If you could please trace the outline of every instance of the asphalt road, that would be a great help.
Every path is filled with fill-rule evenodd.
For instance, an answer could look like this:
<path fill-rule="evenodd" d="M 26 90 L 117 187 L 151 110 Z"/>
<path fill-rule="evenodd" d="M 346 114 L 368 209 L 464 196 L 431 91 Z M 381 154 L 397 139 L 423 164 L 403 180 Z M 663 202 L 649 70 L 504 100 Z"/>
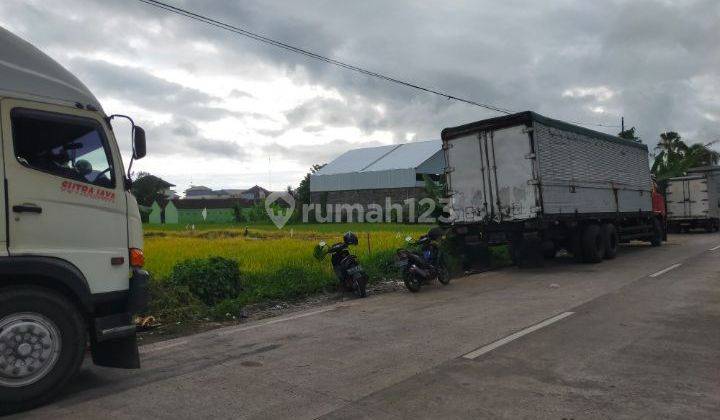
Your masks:
<path fill-rule="evenodd" d="M 562 258 L 539 270 L 510 269 L 456 279 L 448 287 L 430 286 L 418 294 L 391 293 L 158 343 L 142 348 L 143 370 L 123 371 L 87 366 L 58 401 L 17 418 L 191 419 L 204 418 L 575 418 L 720 418 L 720 234 L 671 235 L 669 243 L 657 249 L 642 244 L 622 247 L 617 259 L 594 265 L 577 264 Z"/>

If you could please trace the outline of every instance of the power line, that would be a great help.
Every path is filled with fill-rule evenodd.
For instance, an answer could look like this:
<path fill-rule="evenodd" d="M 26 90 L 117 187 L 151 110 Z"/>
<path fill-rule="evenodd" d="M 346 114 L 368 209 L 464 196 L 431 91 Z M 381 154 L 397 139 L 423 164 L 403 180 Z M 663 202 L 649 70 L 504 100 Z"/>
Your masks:
<path fill-rule="evenodd" d="M 569 123 L 578 125 L 591 126 L 601 127 L 612 128 L 621 128 L 621 126 L 619 125 L 613 125 L 598 123 L 587 123 L 575 121 L 568 121 Z"/>
<path fill-rule="evenodd" d="M 431 88 L 405 81 L 377 72 L 350 64 L 298 47 L 225 23 L 197 13 L 156 0 L 137 0 L 143 3 L 179 15 L 228 31 L 241 35 L 260 42 L 315 59 L 349 70 L 390 82 L 440 96 L 448 99 L 480 107 L 504 114 L 511 114 L 515 111 L 497 106 L 463 98 Z M 576 121 L 569 121 L 570 123 L 578 125 L 612 128 L 620 128 L 620 126 L 595 123 L 588 123 Z"/>
<path fill-rule="evenodd" d="M 312 58 L 369 76 L 437 95 L 453 100 L 488 109 L 500 113 L 511 114 L 514 112 L 507 109 L 463 98 L 430 88 L 402 80 L 340 61 L 297 47 L 278 41 L 272 39 L 226 23 L 177 7 L 155 0 L 137 0 L 143 3 L 192 19 L 268 44 L 280 48 Z"/>

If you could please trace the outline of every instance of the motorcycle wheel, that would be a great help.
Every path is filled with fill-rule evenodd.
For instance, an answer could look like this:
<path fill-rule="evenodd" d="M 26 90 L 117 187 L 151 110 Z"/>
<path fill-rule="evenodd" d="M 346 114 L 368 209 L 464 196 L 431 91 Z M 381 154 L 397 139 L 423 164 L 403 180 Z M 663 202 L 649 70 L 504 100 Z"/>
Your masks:
<path fill-rule="evenodd" d="M 450 282 L 450 274 L 448 269 L 447 268 L 444 264 L 440 264 L 438 268 L 438 281 L 443 285 L 448 285 Z"/>
<path fill-rule="evenodd" d="M 367 295 L 366 288 L 367 282 L 367 278 L 363 276 L 360 281 L 356 280 L 353 281 L 355 295 L 356 294 L 359 298 L 365 298 Z"/>
<path fill-rule="evenodd" d="M 415 293 L 419 291 L 421 287 L 421 284 L 419 279 L 414 275 L 411 273 L 407 272 L 405 273 L 404 274 L 404 282 L 409 291 Z"/>

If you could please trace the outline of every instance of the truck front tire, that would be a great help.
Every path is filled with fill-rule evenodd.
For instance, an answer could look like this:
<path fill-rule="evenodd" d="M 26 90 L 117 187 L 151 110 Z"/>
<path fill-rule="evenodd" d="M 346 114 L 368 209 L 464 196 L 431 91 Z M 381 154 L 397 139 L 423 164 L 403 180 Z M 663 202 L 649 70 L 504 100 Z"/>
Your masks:
<path fill-rule="evenodd" d="M 584 228 L 582 236 L 582 247 L 584 262 L 591 263 L 597 263 L 601 262 L 604 256 L 605 252 L 604 242 L 601 233 L 601 229 L 599 225 L 595 224 L 589 224 Z"/>
<path fill-rule="evenodd" d="M 61 294 L 44 288 L 31 286 L 13 286 L 0 289 L 0 415 L 29 409 L 45 403 L 54 397 L 59 390 L 76 375 L 83 361 L 86 343 L 86 331 L 84 321 L 76 306 Z"/>

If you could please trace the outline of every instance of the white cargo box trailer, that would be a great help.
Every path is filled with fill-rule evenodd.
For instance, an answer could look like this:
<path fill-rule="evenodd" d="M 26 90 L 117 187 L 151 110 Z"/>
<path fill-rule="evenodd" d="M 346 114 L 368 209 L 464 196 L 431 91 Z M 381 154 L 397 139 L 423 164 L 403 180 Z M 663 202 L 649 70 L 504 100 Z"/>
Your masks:
<path fill-rule="evenodd" d="M 668 179 L 666 191 L 668 226 L 672 231 L 686 231 L 690 229 L 703 228 L 708 232 L 718 231 L 720 227 L 720 166 L 693 168 L 687 171 L 687 176 Z"/>
<path fill-rule="evenodd" d="M 653 187 L 649 167 L 647 146 L 641 144 L 545 117 L 532 112 L 524 112 L 444 129 L 442 135 L 447 165 L 447 188 L 452 210 L 452 223 L 457 234 L 464 236 L 468 243 L 510 243 L 519 261 L 537 248 L 549 257 L 561 248 L 566 248 L 585 261 L 596 261 L 614 256 L 617 242 L 643 238 L 659 245 L 664 233 L 662 215 L 653 211 Z M 597 239 L 598 244 L 588 243 Z"/>

